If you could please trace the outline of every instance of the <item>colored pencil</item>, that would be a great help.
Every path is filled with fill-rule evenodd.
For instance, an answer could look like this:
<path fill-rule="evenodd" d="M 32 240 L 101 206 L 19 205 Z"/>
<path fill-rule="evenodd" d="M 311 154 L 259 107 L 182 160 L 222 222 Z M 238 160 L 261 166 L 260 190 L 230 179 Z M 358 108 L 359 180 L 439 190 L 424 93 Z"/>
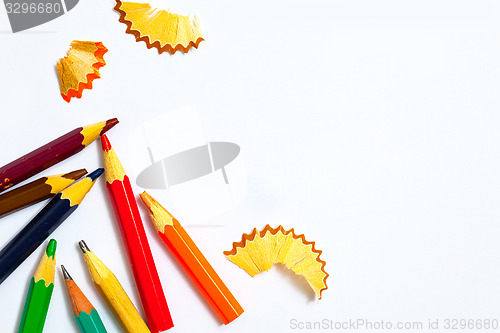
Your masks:
<path fill-rule="evenodd" d="M 103 169 L 101 168 L 89 174 L 84 178 L 76 182 L 59 193 L 53 198 L 49 202 L 11 241 L 0 251 L 0 284 L 55 230 L 70 215 L 75 211 L 93 185 L 96 179 L 103 173 Z"/>
<path fill-rule="evenodd" d="M 113 312 L 125 331 L 128 333 L 150 333 L 150 331 L 132 302 L 115 276 L 95 254 L 91 251 L 83 240 L 78 243 L 84 255 L 84 258 L 93 281 L 96 287 L 108 306 Z"/>
<path fill-rule="evenodd" d="M 81 169 L 72 172 L 60 175 L 43 177 L 27 184 L 7 192 L 0 195 L 0 217 L 2 217 L 54 196 L 75 181 L 79 179 L 87 173 L 86 169 Z"/>
<path fill-rule="evenodd" d="M 106 186 L 125 247 L 146 316 L 150 328 L 153 333 L 161 332 L 173 327 L 173 323 L 153 258 L 132 188 L 128 177 L 123 168 L 106 135 L 102 135 L 101 140 L 104 156 Z"/>
<path fill-rule="evenodd" d="M 63 265 L 61 267 L 65 281 L 68 293 L 70 297 L 75 318 L 76 321 L 82 333 L 108 333 L 97 311 L 71 277 Z"/>
<path fill-rule="evenodd" d="M 119 122 L 115 117 L 109 120 L 87 126 L 77 128 L 33 151 L 0 168 L 0 192 L 29 178 L 38 173 L 75 154 L 82 150 Z"/>
<path fill-rule="evenodd" d="M 18 333 L 42 333 L 48 311 L 49 305 L 54 287 L 55 266 L 56 262 L 55 255 L 57 243 L 54 239 L 51 239 L 36 270 L 34 275 L 31 279 L 23 311 Z"/>
<path fill-rule="evenodd" d="M 224 324 L 227 324 L 237 318 L 243 313 L 243 309 L 190 237 L 185 230 L 177 220 L 151 196 L 147 192 L 141 193 L 141 198 L 149 210 L 151 218 L 157 230 L 160 237 L 170 250 L 201 293 Z"/>

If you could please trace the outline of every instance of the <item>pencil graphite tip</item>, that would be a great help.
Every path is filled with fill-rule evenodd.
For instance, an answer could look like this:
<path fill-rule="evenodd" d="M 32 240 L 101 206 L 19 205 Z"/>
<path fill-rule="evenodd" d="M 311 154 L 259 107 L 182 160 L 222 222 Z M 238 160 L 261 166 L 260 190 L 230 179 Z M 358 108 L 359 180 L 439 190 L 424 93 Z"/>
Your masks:
<path fill-rule="evenodd" d="M 112 147 L 109 141 L 109 140 L 106 135 L 102 135 L 101 138 L 102 149 L 106 152 L 107 152 L 112 149 Z"/>
<path fill-rule="evenodd" d="M 157 204 L 156 200 L 148 193 L 145 190 L 144 192 L 140 194 L 140 196 L 145 205 L 150 209 L 152 205 L 153 205 Z"/>
<path fill-rule="evenodd" d="M 91 189 L 95 183 L 96 179 L 104 172 L 104 169 L 100 168 L 94 171 L 78 181 L 69 186 L 60 192 L 53 200 L 69 200 L 70 206 L 76 206 L 80 204 Z"/>
<path fill-rule="evenodd" d="M 81 240 L 78 244 L 79 244 L 80 248 L 84 254 L 87 252 L 91 251 L 90 250 L 87 245 L 84 241 L 85 240 Z"/>
<path fill-rule="evenodd" d="M 75 171 L 73 171 L 65 174 L 61 176 L 68 179 L 78 180 L 79 179 L 88 173 L 86 169 L 80 169 Z"/>
<path fill-rule="evenodd" d="M 117 118 L 113 118 L 108 120 L 107 120 L 105 125 L 101 131 L 100 135 L 102 135 L 108 131 L 110 129 L 115 126 L 119 122 Z"/>
<path fill-rule="evenodd" d="M 110 143 L 108 137 L 105 135 L 101 137 L 101 141 L 103 153 L 104 165 L 106 176 L 106 182 L 110 184 L 116 180 L 123 181 L 126 175 L 125 171 L 122 165 Z"/>
<path fill-rule="evenodd" d="M 139 195 L 148 209 L 152 220 L 155 226 L 158 231 L 163 232 L 165 225 L 172 225 L 174 224 L 173 220 L 173 216 L 162 206 L 150 195 L 145 191 Z"/>
<path fill-rule="evenodd" d="M 103 174 L 104 170 L 104 168 L 99 168 L 97 169 L 91 173 L 86 176 L 90 178 L 91 178 L 92 181 L 95 181 L 99 176 Z"/>
<path fill-rule="evenodd" d="M 57 242 L 55 239 L 51 239 L 48 244 L 46 249 L 46 253 L 47 257 L 54 259 L 55 257 L 56 250 L 57 246 Z"/>
<path fill-rule="evenodd" d="M 61 269 L 63 274 L 64 279 L 67 280 L 73 280 L 72 278 L 65 268 L 64 265 L 61 265 Z"/>

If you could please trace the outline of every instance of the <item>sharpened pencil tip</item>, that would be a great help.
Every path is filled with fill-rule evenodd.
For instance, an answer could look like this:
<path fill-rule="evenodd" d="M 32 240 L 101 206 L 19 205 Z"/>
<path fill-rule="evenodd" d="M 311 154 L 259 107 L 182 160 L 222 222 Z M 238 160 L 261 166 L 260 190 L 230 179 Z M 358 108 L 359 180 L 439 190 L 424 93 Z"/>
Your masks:
<path fill-rule="evenodd" d="M 109 140 L 106 135 L 102 135 L 101 138 L 101 143 L 102 149 L 106 152 L 107 152 L 112 149 L 112 147 Z"/>
<path fill-rule="evenodd" d="M 101 134 L 102 135 L 117 124 L 119 123 L 118 119 L 117 118 L 113 118 L 108 120 L 107 120 L 105 125 L 101 131 L 100 135 Z"/>
<path fill-rule="evenodd" d="M 90 251 L 90 250 L 87 245 L 84 241 L 85 240 L 82 240 L 78 243 L 83 253 L 85 254 L 85 253 Z"/>
<path fill-rule="evenodd" d="M 77 180 L 87 174 L 87 170 L 85 169 L 78 169 L 80 170 L 73 171 L 66 174 L 62 175 L 62 177 L 69 179 Z"/>
<path fill-rule="evenodd" d="M 67 271 L 64 266 L 65 265 L 61 265 L 62 273 L 63 271 L 63 276 L 65 280 L 73 280 L 72 278 Z"/>
<path fill-rule="evenodd" d="M 51 239 L 48 244 L 46 248 L 46 254 L 48 258 L 52 257 L 52 259 L 55 259 L 55 255 L 57 246 L 57 242 L 55 239 Z"/>
<path fill-rule="evenodd" d="M 150 195 L 145 191 L 139 195 L 140 196 L 145 205 L 148 209 L 150 214 L 151 219 L 155 225 L 155 226 L 158 231 L 163 232 L 165 225 L 174 225 L 174 217 L 162 206 Z"/>
<path fill-rule="evenodd" d="M 104 170 L 103 168 L 99 168 L 97 169 L 91 173 L 86 176 L 92 179 L 92 181 L 95 181 L 99 176 L 103 174 Z"/>
<path fill-rule="evenodd" d="M 144 192 L 140 194 L 140 196 L 145 205 L 149 208 L 154 202 L 154 198 L 145 191 Z"/>

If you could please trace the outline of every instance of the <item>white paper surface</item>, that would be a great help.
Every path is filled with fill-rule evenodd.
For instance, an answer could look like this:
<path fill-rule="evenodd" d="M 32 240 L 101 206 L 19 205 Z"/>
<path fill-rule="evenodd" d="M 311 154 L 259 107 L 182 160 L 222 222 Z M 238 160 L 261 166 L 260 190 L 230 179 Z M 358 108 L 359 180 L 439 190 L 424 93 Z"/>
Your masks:
<path fill-rule="evenodd" d="M 120 122 L 108 135 L 131 178 L 137 176 L 129 156 L 129 135 L 143 121 L 195 104 L 206 141 L 230 141 L 240 145 L 248 183 L 248 193 L 239 205 L 207 220 L 207 225 L 224 227 L 186 228 L 191 236 L 242 305 L 246 312 L 229 326 L 222 326 L 155 232 L 142 205 L 141 212 L 175 325 L 173 332 L 283 332 L 336 331 L 299 329 L 308 322 L 363 320 L 375 322 L 421 322 L 425 333 L 430 321 L 440 320 L 438 332 L 445 332 L 445 319 L 499 319 L 500 193 L 500 104 L 497 93 L 500 86 L 500 2 L 426 1 L 413 2 L 389 1 L 194 2 L 206 40 L 187 54 L 159 54 L 128 35 L 113 9 L 113 1 L 86 0 L 62 17 L 25 33 L 11 34 L 6 13 L 0 7 L 0 93 L 2 165 L 79 126 L 118 116 Z M 110 267 L 138 307 L 142 308 L 102 179 L 77 210 L 52 236 L 58 240 L 57 261 L 65 266 L 100 313 L 109 333 L 122 331 L 93 285 L 76 243 L 82 239 Z M 304 282 L 276 269 L 251 278 L 221 254 L 253 228 L 267 225 L 292 227 L 321 249 L 330 277 L 321 302 L 312 301 Z M 55 62 L 66 54 L 72 39 L 102 41 L 109 49 L 94 88 L 68 104 L 60 97 Z M 29 281 L 41 256 L 41 247 L 0 286 L 0 316 L 3 332 L 16 332 Z M 44 332 L 78 332 L 59 270 Z M 84 167 L 91 170 L 103 165 L 99 142 L 42 174 L 57 174 Z M 40 204 L 0 220 L 0 247 L 4 246 L 44 205 Z M 151 191 L 169 206 L 174 200 L 170 193 Z M 136 195 L 142 190 L 134 184 Z"/>

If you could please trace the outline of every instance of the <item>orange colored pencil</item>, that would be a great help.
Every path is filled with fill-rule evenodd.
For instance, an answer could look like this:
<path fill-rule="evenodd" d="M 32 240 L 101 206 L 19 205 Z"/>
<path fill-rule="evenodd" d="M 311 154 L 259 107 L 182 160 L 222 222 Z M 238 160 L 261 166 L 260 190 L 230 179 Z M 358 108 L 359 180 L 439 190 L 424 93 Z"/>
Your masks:
<path fill-rule="evenodd" d="M 152 219 L 160 237 L 174 255 L 196 286 L 224 324 L 227 324 L 241 315 L 244 311 L 237 301 L 190 237 L 185 230 L 175 218 L 152 197 L 146 191 L 140 195 L 142 200 L 148 208 Z"/>

